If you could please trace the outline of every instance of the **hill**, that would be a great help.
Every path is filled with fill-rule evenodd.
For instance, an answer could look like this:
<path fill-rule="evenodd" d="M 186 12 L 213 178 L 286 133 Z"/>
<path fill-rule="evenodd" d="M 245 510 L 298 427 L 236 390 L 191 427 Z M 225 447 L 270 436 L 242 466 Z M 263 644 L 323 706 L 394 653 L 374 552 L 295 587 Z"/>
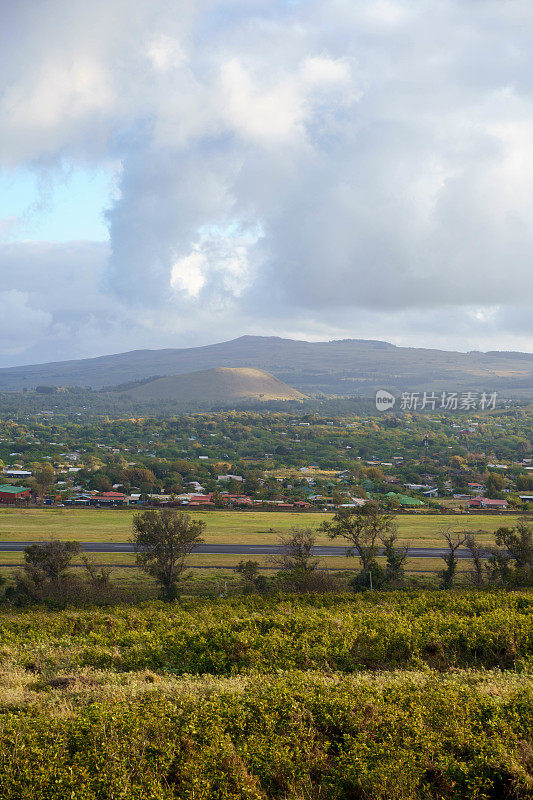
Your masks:
<path fill-rule="evenodd" d="M 420 348 L 397 347 L 387 342 L 354 339 L 324 342 L 313 342 L 284 339 L 277 337 L 244 336 L 234 340 L 206 346 L 180 349 L 142 350 L 94 358 L 0 369 L 0 390 L 19 390 L 45 384 L 59 386 L 90 386 L 95 389 L 156 376 L 166 376 L 219 367 L 250 367 L 265 370 L 306 394 L 313 393 L 370 396 L 377 387 L 388 387 L 396 391 L 437 390 L 489 390 L 533 398 L 533 354 L 510 352 L 466 353 Z"/>
<path fill-rule="evenodd" d="M 253 399 L 265 401 L 276 400 L 296 400 L 303 399 L 304 395 L 263 370 L 252 368 L 231 368 L 221 367 L 212 369 L 155 379 L 129 390 L 127 394 L 134 399 L 142 401 L 149 400 L 172 401 L 178 403 L 200 402 L 209 403 L 232 403 Z"/>

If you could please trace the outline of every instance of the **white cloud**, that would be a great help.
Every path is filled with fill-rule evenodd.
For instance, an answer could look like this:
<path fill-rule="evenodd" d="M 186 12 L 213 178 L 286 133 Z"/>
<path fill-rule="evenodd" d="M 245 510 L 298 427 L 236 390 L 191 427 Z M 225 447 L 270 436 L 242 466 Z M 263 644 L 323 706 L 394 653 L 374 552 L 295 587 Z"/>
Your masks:
<path fill-rule="evenodd" d="M 417 0 L 340 0 L 287 3 L 275 0 L 97 0 L 89 5 L 78 0 L 21 1 L 4 10 L 0 35 L 0 149 L 2 164 L 61 170 L 67 164 L 121 162 L 120 190 L 108 212 L 111 248 L 76 244 L 58 250 L 44 244 L 0 251 L 0 268 L 15 262 L 21 267 L 8 275 L 8 290 L 22 293 L 28 308 L 47 316 L 41 340 L 25 346 L 27 357 L 68 356 L 98 346 L 103 350 L 180 343 L 188 339 L 212 340 L 243 332 L 303 332 L 310 336 L 346 335 L 447 342 L 519 341 L 531 349 L 531 301 L 527 293 L 533 247 L 532 60 L 533 9 L 527 0 L 507 3 Z M 17 232 L 9 218 L 0 224 L 4 237 Z"/>
<path fill-rule="evenodd" d="M 6 121 L 13 133 L 22 132 L 30 128 L 43 135 L 56 130 L 58 125 L 85 118 L 104 111 L 110 106 L 114 99 L 106 80 L 105 72 L 99 64 L 83 59 L 78 59 L 73 62 L 48 63 L 33 85 L 14 86 L 4 94 L 3 107 L 9 110 Z"/>
<path fill-rule="evenodd" d="M 333 59 L 322 56 L 308 57 L 302 65 L 301 72 L 302 84 L 326 89 L 330 89 L 336 85 L 340 85 L 349 88 L 352 78 L 349 62 L 345 59 Z"/>
<path fill-rule="evenodd" d="M 17 228 L 20 224 L 20 219 L 14 215 L 11 215 L 3 219 L 0 219 L 0 242 L 4 241 L 9 239 L 11 235 L 15 232 Z"/>
<path fill-rule="evenodd" d="M 0 291 L 0 355 L 5 356 L 19 355 L 36 343 L 44 335 L 52 320 L 52 316 L 48 313 L 31 307 L 28 293 L 15 290 Z"/>
<path fill-rule="evenodd" d="M 233 59 L 222 65 L 221 72 L 220 97 L 221 108 L 231 130 L 261 144 L 277 145 L 300 139 L 303 134 L 302 124 L 304 116 L 304 109 L 301 97 L 294 82 L 290 79 L 280 80 L 276 85 L 266 88 L 257 85 L 243 66 L 237 59 Z"/>
<path fill-rule="evenodd" d="M 206 258 L 197 248 L 187 256 L 180 259 L 173 265 L 171 273 L 171 286 L 175 289 L 184 289 L 191 297 L 197 297 L 199 293 L 206 281 L 203 272 L 206 266 Z"/>
<path fill-rule="evenodd" d="M 154 69 L 163 72 L 173 68 L 180 67 L 186 59 L 186 55 L 181 44 L 177 39 L 162 34 L 150 43 L 147 55 Z"/>

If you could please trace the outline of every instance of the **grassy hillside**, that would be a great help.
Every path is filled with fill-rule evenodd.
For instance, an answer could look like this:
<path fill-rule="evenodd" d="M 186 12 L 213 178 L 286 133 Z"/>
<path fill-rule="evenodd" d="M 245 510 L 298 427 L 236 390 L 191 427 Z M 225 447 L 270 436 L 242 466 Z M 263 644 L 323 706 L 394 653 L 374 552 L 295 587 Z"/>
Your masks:
<path fill-rule="evenodd" d="M 82 800 L 327 800 L 530 800 L 533 794 L 533 596 L 529 593 L 418 593 L 413 592 L 349 596 L 250 598 L 226 600 L 189 600 L 170 605 L 153 602 L 140 606 L 87 610 L 5 612 L 0 619 L 2 658 L 0 669 L 0 791 L 5 800 L 75 798 Z"/>
<path fill-rule="evenodd" d="M 263 370 L 252 368 L 231 368 L 222 367 L 155 379 L 129 390 L 127 394 L 135 400 L 156 400 L 173 401 L 177 403 L 199 402 L 216 403 L 230 403 L 253 399 L 264 401 L 277 400 L 295 400 L 304 399 L 302 394 Z"/>
<path fill-rule="evenodd" d="M 218 367 L 251 367 L 265 369 L 305 393 L 318 392 L 348 395 L 353 394 L 369 396 L 376 387 L 388 387 L 400 390 L 493 390 L 533 397 L 533 354 L 507 352 L 463 353 L 417 348 L 396 347 L 386 342 L 359 340 L 347 340 L 327 342 L 309 342 L 270 337 L 243 336 L 235 340 L 202 347 L 178 349 L 144 350 L 80 360 L 0 369 L 0 390 L 30 388 L 40 384 L 103 387 L 150 377 L 171 375 Z"/>

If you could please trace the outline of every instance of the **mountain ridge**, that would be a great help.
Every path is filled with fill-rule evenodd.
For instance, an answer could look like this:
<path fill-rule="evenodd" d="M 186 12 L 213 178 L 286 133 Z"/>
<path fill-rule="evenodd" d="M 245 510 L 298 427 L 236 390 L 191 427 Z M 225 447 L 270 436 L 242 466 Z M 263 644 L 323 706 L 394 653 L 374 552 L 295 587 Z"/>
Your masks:
<path fill-rule="evenodd" d="M 277 337 L 245 335 L 233 340 L 186 348 L 141 349 L 89 358 L 0 368 L 0 391 L 13 391 L 34 388 L 38 385 L 108 387 L 154 376 L 169 376 L 219 367 L 251 367 L 265 370 L 284 382 L 306 394 L 314 393 L 368 396 L 377 388 L 389 387 L 403 391 L 427 390 L 515 390 L 519 396 L 533 397 L 533 354 L 507 351 L 471 352 L 446 351 L 433 348 L 413 348 L 397 346 L 382 340 L 345 339 L 315 342 Z"/>

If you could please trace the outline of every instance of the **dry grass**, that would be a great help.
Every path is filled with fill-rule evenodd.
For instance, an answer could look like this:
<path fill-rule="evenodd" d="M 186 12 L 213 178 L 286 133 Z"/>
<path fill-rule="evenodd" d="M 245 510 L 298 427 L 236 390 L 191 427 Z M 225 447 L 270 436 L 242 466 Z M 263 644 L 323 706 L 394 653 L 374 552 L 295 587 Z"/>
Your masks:
<path fill-rule="evenodd" d="M 118 702 L 138 699 L 150 695 L 174 697 L 207 698 L 222 694 L 238 694 L 269 681 L 272 676 L 237 676 L 227 677 L 160 674 L 148 669 L 125 673 L 84 668 L 73 670 L 53 670 L 38 674 L 6 660 L 0 668 L 0 709 L 30 707 L 62 716 L 68 715 L 81 706 L 105 701 Z M 428 669 L 423 671 L 398 670 L 386 672 L 362 672 L 351 675 L 311 671 L 283 673 L 308 686 L 329 687 L 344 685 L 348 687 L 371 685 L 384 690 L 392 686 L 410 686 L 415 692 L 433 684 L 442 688 L 443 684 L 464 685 L 473 688 L 481 695 L 504 700 L 520 690 L 533 689 L 533 675 L 495 670 L 454 670 L 448 674 Z"/>

